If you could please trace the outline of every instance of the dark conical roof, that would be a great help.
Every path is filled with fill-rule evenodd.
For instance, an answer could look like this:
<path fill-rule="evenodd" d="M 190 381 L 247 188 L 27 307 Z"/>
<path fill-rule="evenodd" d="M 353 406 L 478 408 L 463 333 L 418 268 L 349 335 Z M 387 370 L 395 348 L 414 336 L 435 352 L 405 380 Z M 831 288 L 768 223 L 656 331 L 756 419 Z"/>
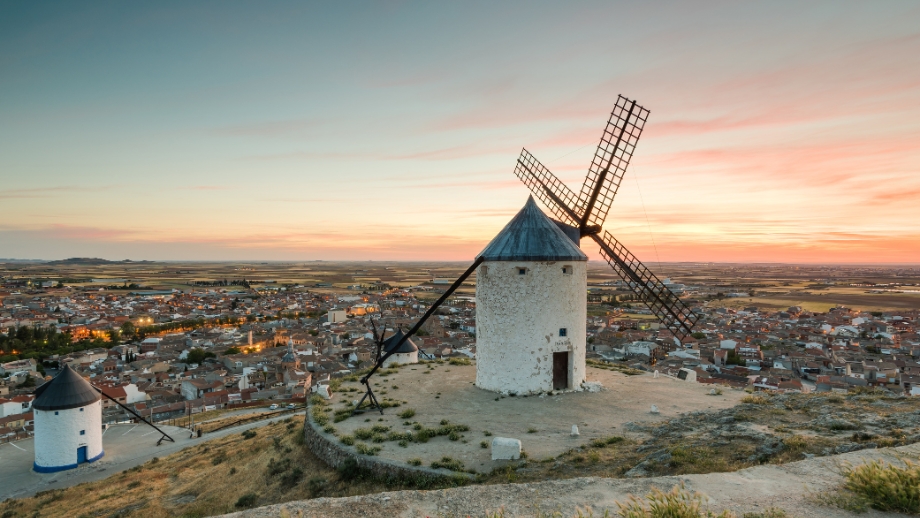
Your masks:
<path fill-rule="evenodd" d="M 42 385 L 35 390 L 36 397 L 31 408 L 45 411 L 70 409 L 88 405 L 101 399 L 99 393 L 81 376 L 71 369 L 69 365 L 65 365 L 61 372 L 56 375 L 52 380 Z"/>
<path fill-rule="evenodd" d="M 383 342 L 383 348 L 385 353 L 389 353 L 404 335 L 404 334 L 399 328 L 395 334 Z M 404 353 L 402 354 L 418 351 L 417 346 L 408 338 L 395 353 Z"/>
<path fill-rule="evenodd" d="M 549 218 L 539 209 L 531 196 L 523 208 L 486 247 L 478 256 L 487 261 L 587 261 L 587 257 L 569 237 Z"/>

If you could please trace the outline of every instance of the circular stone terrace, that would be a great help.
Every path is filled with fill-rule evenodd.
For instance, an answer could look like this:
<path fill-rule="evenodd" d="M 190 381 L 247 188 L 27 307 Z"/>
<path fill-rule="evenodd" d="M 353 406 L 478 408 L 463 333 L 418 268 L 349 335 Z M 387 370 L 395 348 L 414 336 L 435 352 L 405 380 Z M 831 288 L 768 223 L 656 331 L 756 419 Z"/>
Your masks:
<path fill-rule="evenodd" d="M 371 379 L 375 393 L 381 402 L 400 406 L 385 408 L 382 417 L 379 411 L 370 411 L 347 418 L 353 405 L 363 394 L 363 387 L 354 375 L 344 380 L 327 403 L 329 420 L 320 434 L 356 453 L 370 454 L 399 463 L 429 467 L 447 457 L 462 464 L 463 469 L 483 473 L 507 465 L 510 461 L 492 461 L 490 444 L 493 437 L 519 438 L 528 458 L 538 460 L 553 457 L 597 439 L 618 436 L 640 438 L 644 434 L 629 432 L 625 423 L 660 422 L 685 412 L 721 409 L 735 406 L 746 393 L 727 389 L 718 396 L 710 395 L 711 386 L 647 373 L 628 375 L 618 371 L 589 366 L 587 372 L 588 382 L 599 382 L 604 386 L 600 392 L 568 392 L 521 397 L 503 396 L 474 386 L 476 365 L 455 365 L 441 360 L 382 370 Z M 424 442 L 418 440 L 420 428 L 434 435 Z M 577 425 L 581 435 L 572 437 L 572 425 Z M 651 414 L 651 405 L 657 405 L 660 414 Z"/>

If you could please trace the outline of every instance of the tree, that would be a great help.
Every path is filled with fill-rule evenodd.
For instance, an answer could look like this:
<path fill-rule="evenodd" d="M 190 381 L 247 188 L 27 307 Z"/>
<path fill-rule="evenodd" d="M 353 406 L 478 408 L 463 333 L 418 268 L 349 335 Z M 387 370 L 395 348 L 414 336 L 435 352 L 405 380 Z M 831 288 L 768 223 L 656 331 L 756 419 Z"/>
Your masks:
<path fill-rule="evenodd" d="M 704 339 L 706 335 L 702 332 L 694 332 L 690 335 L 694 338 L 697 339 Z"/>
<path fill-rule="evenodd" d="M 208 358 L 213 358 L 217 356 L 214 353 L 209 351 L 205 351 L 200 348 L 192 348 L 189 352 L 186 358 L 187 363 L 194 364 L 201 364 L 204 360 Z"/>
<path fill-rule="evenodd" d="M 227 349 L 224 353 L 226 355 L 240 354 L 242 352 L 240 348 L 235 346 Z"/>
<path fill-rule="evenodd" d="M 132 322 L 129 321 L 124 323 L 121 327 L 121 332 L 125 339 L 130 340 L 134 338 L 137 330 L 135 326 Z"/>

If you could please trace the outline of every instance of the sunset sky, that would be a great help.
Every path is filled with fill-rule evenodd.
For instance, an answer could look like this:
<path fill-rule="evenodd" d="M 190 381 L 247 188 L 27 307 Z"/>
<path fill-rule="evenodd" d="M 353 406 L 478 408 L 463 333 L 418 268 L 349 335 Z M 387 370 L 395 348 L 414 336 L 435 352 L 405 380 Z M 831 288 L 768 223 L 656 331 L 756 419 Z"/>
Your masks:
<path fill-rule="evenodd" d="M 578 191 L 618 93 L 636 100 L 652 112 L 605 226 L 646 263 L 670 261 L 857 263 L 920 263 L 920 2 L 879 2 L 396 2 L 6 2 L 0 3 L 0 257 L 56 259 L 78 256 L 141 260 L 471 260 L 525 203 L 529 192 L 512 173 L 522 146 Z M 590 257 L 599 258 L 595 245 L 582 242 Z"/>

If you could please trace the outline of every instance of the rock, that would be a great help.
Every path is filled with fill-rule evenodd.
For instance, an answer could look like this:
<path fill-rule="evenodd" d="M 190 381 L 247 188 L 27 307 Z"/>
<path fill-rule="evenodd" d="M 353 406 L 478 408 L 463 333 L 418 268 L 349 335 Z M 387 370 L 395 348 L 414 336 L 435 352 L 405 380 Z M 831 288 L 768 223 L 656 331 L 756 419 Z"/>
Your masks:
<path fill-rule="evenodd" d="M 717 395 L 717 392 L 714 388 L 710 390 L 709 394 L 712 395 Z"/>
<path fill-rule="evenodd" d="M 601 391 L 603 387 L 600 382 L 592 381 L 586 381 L 582 383 L 582 388 L 587 392 L 592 393 L 596 393 Z"/>
<path fill-rule="evenodd" d="M 315 389 L 315 393 L 319 395 L 324 399 L 329 400 L 332 396 L 330 391 L 328 385 L 317 385 Z"/>
<path fill-rule="evenodd" d="M 577 425 L 572 425 L 571 434 L 572 437 L 576 437 L 580 436 L 579 430 Z"/>
<path fill-rule="evenodd" d="M 625 473 L 624 476 L 628 478 L 633 478 L 644 477 L 648 475 L 648 473 L 645 468 L 648 466 L 647 462 L 643 461 Z"/>
<path fill-rule="evenodd" d="M 660 413 L 659 408 L 655 405 L 651 405 L 651 407 L 650 412 L 653 414 L 658 414 Z"/>
<path fill-rule="evenodd" d="M 516 460 L 520 458 L 522 448 L 521 441 L 516 439 L 510 438 L 495 437 L 492 441 L 491 446 L 491 452 L 492 460 Z"/>

